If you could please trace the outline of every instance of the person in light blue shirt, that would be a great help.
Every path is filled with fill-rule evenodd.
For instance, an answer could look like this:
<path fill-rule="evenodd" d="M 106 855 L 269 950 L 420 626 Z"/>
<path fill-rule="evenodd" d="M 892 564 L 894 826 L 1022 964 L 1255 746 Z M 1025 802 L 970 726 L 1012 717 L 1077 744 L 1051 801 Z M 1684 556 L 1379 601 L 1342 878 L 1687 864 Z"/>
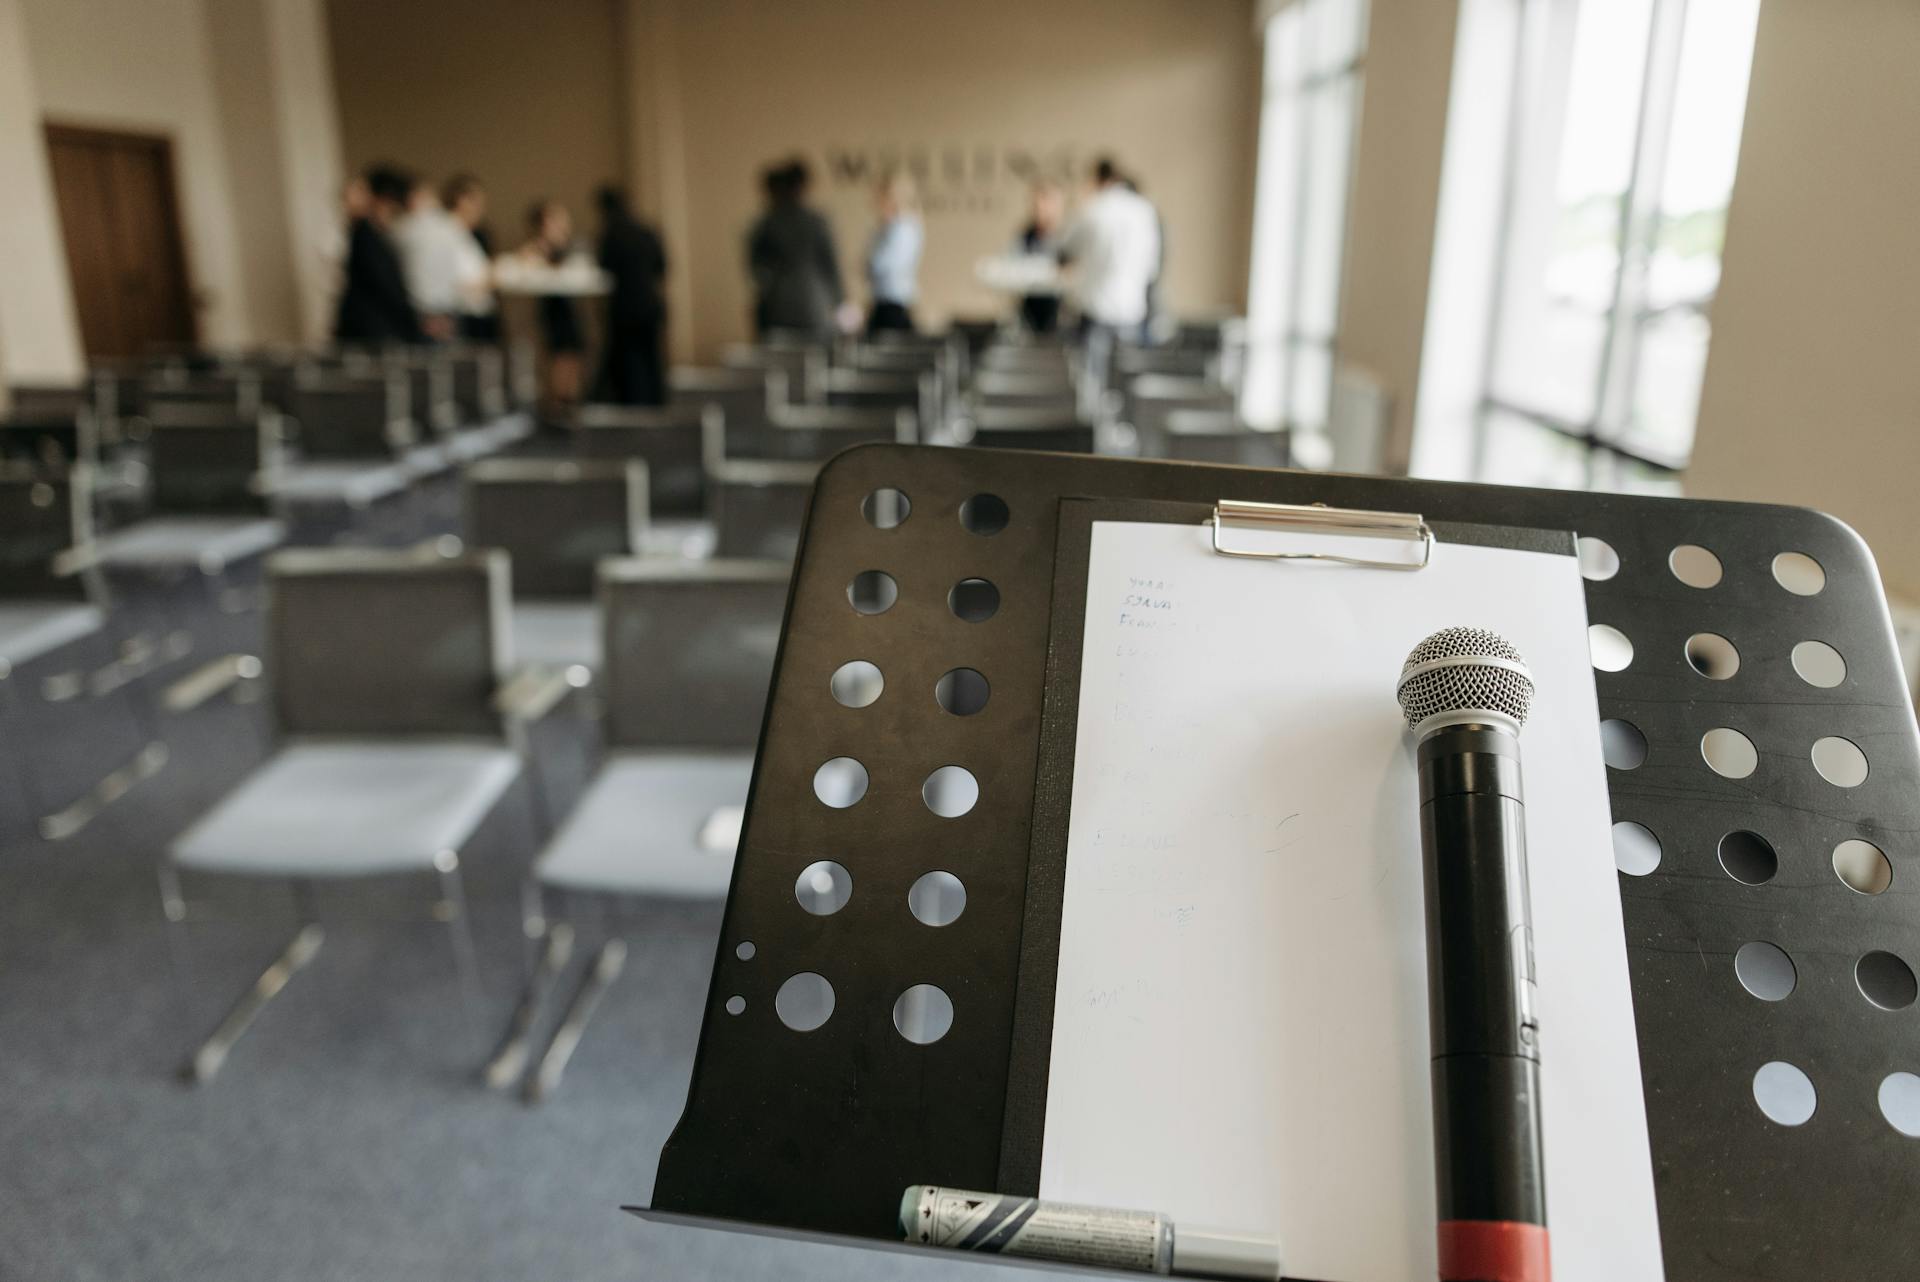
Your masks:
<path fill-rule="evenodd" d="M 917 276 L 924 243 L 924 231 L 912 182 L 905 174 L 893 174 L 883 181 L 877 192 L 877 205 L 880 218 L 867 254 L 867 272 L 872 300 L 867 325 L 868 335 L 890 330 L 912 333 L 914 326 L 910 310 L 917 296 Z"/>

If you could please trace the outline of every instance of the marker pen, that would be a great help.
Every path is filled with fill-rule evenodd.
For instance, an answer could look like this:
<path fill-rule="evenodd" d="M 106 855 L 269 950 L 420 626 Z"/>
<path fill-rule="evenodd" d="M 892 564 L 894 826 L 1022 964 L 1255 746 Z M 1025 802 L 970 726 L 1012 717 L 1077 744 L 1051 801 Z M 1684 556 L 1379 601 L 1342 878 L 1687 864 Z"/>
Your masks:
<path fill-rule="evenodd" d="M 1273 1282 L 1281 1277 L 1279 1241 L 1264 1235 L 1176 1227 L 1167 1215 L 1043 1201 L 1034 1198 L 912 1185 L 905 1190 L 898 1215 L 904 1239 L 928 1245 L 1167 1275 L 1232 1279 L 1260 1279 Z"/>

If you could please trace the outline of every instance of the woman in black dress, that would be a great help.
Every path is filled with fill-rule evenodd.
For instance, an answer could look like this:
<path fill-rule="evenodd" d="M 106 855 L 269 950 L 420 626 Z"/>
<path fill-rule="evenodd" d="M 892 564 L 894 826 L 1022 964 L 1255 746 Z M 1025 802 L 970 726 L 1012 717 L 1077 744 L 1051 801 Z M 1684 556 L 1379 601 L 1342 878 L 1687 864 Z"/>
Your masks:
<path fill-rule="evenodd" d="M 537 301 L 542 341 L 547 354 L 547 388 L 552 399 L 564 408 L 579 401 L 582 386 L 586 339 L 575 299 L 563 294 L 542 295 Z M 545 200 L 536 202 L 527 216 L 531 238 L 521 252 L 556 269 L 565 263 L 574 251 L 571 212 L 559 201 Z"/>

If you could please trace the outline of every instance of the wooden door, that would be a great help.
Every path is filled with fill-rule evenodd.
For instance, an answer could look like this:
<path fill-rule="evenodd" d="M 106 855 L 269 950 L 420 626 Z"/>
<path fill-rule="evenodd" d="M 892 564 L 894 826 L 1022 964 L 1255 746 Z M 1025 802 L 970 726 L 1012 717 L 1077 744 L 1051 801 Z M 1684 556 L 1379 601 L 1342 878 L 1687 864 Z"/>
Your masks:
<path fill-rule="evenodd" d="M 94 359 L 136 356 L 163 345 L 192 345 L 197 337 L 175 189 L 171 142 L 164 137 L 49 125 L 47 134 L 52 173 L 64 236 L 69 272 L 87 354 Z"/>

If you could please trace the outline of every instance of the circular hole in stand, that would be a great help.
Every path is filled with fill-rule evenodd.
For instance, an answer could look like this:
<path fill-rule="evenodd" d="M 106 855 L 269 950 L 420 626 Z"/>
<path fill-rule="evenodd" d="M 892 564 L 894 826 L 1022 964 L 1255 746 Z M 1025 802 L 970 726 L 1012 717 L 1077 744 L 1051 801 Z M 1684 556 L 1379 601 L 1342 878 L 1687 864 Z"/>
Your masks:
<path fill-rule="evenodd" d="M 1718 846 L 1718 858 L 1724 870 L 1736 880 L 1749 885 L 1763 884 L 1775 877 L 1778 867 L 1778 855 L 1769 842 L 1758 834 L 1747 830 L 1735 830 L 1724 835 Z"/>
<path fill-rule="evenodd" d="M 1819 562 L 1804 553 L 1788 552 L 1775 557 L 1771 566 L 1773 576 L 1782 588 L 1796 595 L 1805 596 L 1817 595 L 1825 586 L 1825 572 Z"/>
<path fill-rule="evenodd" d="M 947 672 L 936 682 L 935 691 L 936 700 L 944 710 L 958 716 L 971 716 L 983 710 L 987 704 L 989 695 L 989 684 L 982 674 L 970 668 L 959 668 Z"/>
<path fill-rule="evenodd" d="M 879 668 L 870 662 L 859 659 L 842 664 L 830 678 L 830 689 L 835 701 L 848 708 L 863 708 L 869 706 L 879 698 L 884 689 L 884 678 Z"/>
<path fill-rule="evenodd" d="M 1613 578 L 1619 571 L 1621 562 L 1617 553 L 1611 545 L 1596 537 L 1584 536 L 1577 539 L 1577 555 L 1582 576 L 1591 581 L 1603 581 Z"/>
<path fill-rule="evenodd" d="M 1669 557 L 1669 567 L 1676 578 L 1684 584 L 1699 589 L 1707 589 L 1715 586 L 1721 581 L 1723 570 L 1719 558 L 1711 551 L 1698 545 L 1686 544 L 1674 548 Z"/>
<path fill-rule="evenodd" d="M 850 899 L 852 892 L 852 880 L 847 870 L 835 861 L 821 860 L 808 865 L 796 879 L 794 890 L 796 899 L 803 909 L 812 915 L 823 916 L 839 911 Z"/>
<path fill-rule="evenodd" d="M 1796 644 L 1791 651 L 1791 663 L 1796 674 L 1809 684 L 1819 688 L 1835 688 L 1845 680 L 1847 670 L 1844 658 L 1835 648 L 1821 641 L 1809 640 Z"/>
<path fill-rule="evenodd" d="M 1590 650 L 1594 667 L 1605 672 L 1617 672 L 1629 667 L 1633 657 L 1633 647 L 1629 638 L 1617 628 L 1604 624 L 1594 624 L 1589 627 Z"/>
<path fill-rule="evenodd" d="M 1612 838 L 1617 867 L 1621 872 L 1634 876 L 1644 876 L 1654 871 L 1661 861 L 1661 843 L 1655 834 L 1643 825 L 1629 821 L 1620 821 L 1612 825 Z"/>
<path fill-rule="evenodd" d="M 1791 995 L 1797 985 L 1797 971 L 1789 956 L 1775 945 L 1764 941 L 1751 941 L 1741 946 L 1735 954 L 1734 965 L 1736 976 L 1748 993 L 1761 1000 L 1775 1003 Z"/>
<path fill-rule="evenodd" d="M 746 961 L 751 960 L 756 956 L 757 950 L 755 944 L 750 941 L 742 941 L 736 946 L 735 955 L 739 960 Z"/>
<path fill-rule="evenodd" d="M 868 494 L 862 502 L 862 514 L 872 527 L 883 530 L 896 528 L 906 520 L 911 512 L 911 502 L 904 492 L 892 487 L 881 487 Z"/>
<path fill-rule="evenodd" d="M 1860 839 L 1848 839 L 1838 844 L 1832 854 L 1832 865 L 1836 874 L 1843 883 L 1855 892 L 1867 895 L 1875 895 L 1883 892 L 1891 885 L 1893 867 L 1884 852 L 1873 843 Z"/>
<path fill-rule="evenodd" d="M 1696 633 L 1688 639 L 1685 646 L 1685 656 L 1695 671 L 1711 680 L 1727 680 L 1739 670 L 1740 658 L 1737 649 L 1725 637 L 1710 633 Z"/>
<path fill-rule="evenodd" d="M 1813 1116 L 1817 1105 L 1817 1094 L 1811 1081 L 1801 1069 L 1783 1061 L 1771 1061 L 1757 1070 L 1752 1083 L 1753 1097 L 1764 1115 L 1777 1124 L 1791 1127 L 1803 1124 Z"/>
<path fill-rule="evenodd" d="M 1911 1138 L 1920 1138 L 1920 1076 L 1907 1072 L 1895 1072 L 1883 1079 L 1878 1091 L 1878 1103 L 1884 1118 L 1900 1133 Z"/>
<path fill-rule="evenodd" d="M 1732 728 L 1720 727 L 1708 731 L 1701 740 L 1701 749 L 1703 757 L 1715 773 L 1730 779 L 1745 778 L 1752 775 L 1757 768 L 1757 749 L 1746 735 Z"/>
<path fill-rule="evenodd" d="M 826 979 L 815 972 L 802 972 L 789 977 L 781 986 L 775 995 L 775 1011 L 782 1023 L 793 1031 L 806 1032 L 819 1028 L 831 1017 L 835 1003 L 834 990 Z"/>
<path fill-rule="evenodd" d="M 857 761 L 848 757 L 836 757 L 822 764 L 816 772 L 813 783 L 816 796 L 823 804 L 838 809 L 850 807 L 862 799 L 867 791 L 869 780 L 867 770 Z"/>
<path fill-rule="evenodd" d="M 979 788 L 976 778 L 962 766 L 948 765 L 936 769 L 923 784 L 922 796 L 928 808 L 942 818 L 960 817 L 970 811 L 978 800 Z"/>
<path fill-rule="evenodd" d="M 1813 745 L 1811 756 L 1815 769 L 1824 780 L 1839 787 L 1848 788 L 1856 787 L 1865 782 L 1869 773 L 1869 764 L 1863 751 L 1851 741 L 1837 736 L 1828 736 L 1817 740 Z"/>
<path fill-rule="evenodd" d="M 918 1045 L 933 1044 L 946 1035 L 953 1023 L 953 1005 L 947 994 L 937 986 L 918 983 L 901 993 L 893 1006 L 893 1022 L 898 1032 L 908 1041 Z"/>
<path fill-rule="evenodd" d="M 864 615 L 873 615 L 885 612 L 895 603 L 898 595 L 897 583 L 889 574 L 878 570 L 868 570 L 860 573 L 850 582 L 847 591 L 848 598 L 856 611 Z"/>
<path fill-rule="evenodd" d="M 1620 719 L 1606 719 L 1600 724 L 1603 758 L 1608 766 L 1620 770 L 1637 769 L 1646 759 L 1648 747 L 1644 734 L 1633 723 Z"/>
<path fill-rule="evenodd" d="M 951 612 L 961 620 L 972 623 L 982 622 L 992 617 L 997 612 L 1000 602 L 999 590 L 990 581 L 980 578 L 966 578 L 956 583 L 949 593 L 948 602 Z"/>
<path fill-rule="evenodd" d="M 1899 957 L 1891 952 L 1876 950 L 1865 954 L 1856 962 L 1855 977 L 1857 986 L 1870 1003 L 1884 1010 L 1901 1010 L 1913 1005 L 1920 992 L 1913 970 Z"/>
<path fill-rule="evenodd" d="M 739 995 L 733 995 L 726 1000 L 724 1008 L 729 1015 L 738 1016 L 746 1010 L 746 1001 L 744 997 Z"/>
<path fill-rule="evenodd" d="M 912 916 L 923 924 L 933 927 L 944 927 L 957 920 L 964 910 L 966 901 L 965 887 L 958 877 L 947 871 L 932 871 L 923 875 L 915 881 L 908 893 L 908 904 Z"/>
<path fill-rule="evenodd" d="M 1002 531 L 1009 522 L 1010 514 L 1007 504 L 998 495 L 982 493 L 973 496 L 963 502 L 960 508 L 960 519 L 964 528 L 977 535 L 990 536 Z"/>

